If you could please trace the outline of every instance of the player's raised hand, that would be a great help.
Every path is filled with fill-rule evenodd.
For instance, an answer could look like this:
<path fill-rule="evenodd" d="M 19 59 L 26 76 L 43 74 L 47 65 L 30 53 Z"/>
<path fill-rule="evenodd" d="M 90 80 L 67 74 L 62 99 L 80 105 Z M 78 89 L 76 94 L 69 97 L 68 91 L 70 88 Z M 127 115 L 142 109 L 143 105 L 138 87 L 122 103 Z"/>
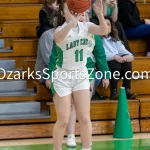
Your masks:
<path fill-rule="evenodd" d="M 67 4 L 65 4 L 64 9 L 64 13 L 66 21 L 67 22 L 72 26 L 70 27 L 76 27 L 78 22 L 78 21 L 71 13 L 68 8 Z"/>
<path fill-rule="evenodd" d="M 93 5 L 94 10 L 97 16 L 104 14 L 103 13 L 103 7 L 102 0 L 97 0 L 96 4 Z"/>

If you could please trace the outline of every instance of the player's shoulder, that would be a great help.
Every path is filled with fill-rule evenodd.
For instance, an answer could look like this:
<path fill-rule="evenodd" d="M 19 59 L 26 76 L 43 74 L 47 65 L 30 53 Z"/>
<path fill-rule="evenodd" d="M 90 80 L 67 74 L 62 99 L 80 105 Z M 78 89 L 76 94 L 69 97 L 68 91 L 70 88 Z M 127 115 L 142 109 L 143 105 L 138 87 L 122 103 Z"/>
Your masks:
<path fill-rule="evenodd" d="M 90 27 L 92 23 L 88 22 L 78 22 L 79 27 L 80 29 L 85 31 L 88 32 Z"/>
<path fill-rule="evenodd" d="M 58 31 L 65 27 L 67 25 L 66 21 L 63 25 L 57 27 L 55 31 Z"/>
<path fill-rule="evenodd" d="M 78 22 L 78 24 L 85 27 L 86 26 L 87 27 L 93 24 L 92 22 Z"/>

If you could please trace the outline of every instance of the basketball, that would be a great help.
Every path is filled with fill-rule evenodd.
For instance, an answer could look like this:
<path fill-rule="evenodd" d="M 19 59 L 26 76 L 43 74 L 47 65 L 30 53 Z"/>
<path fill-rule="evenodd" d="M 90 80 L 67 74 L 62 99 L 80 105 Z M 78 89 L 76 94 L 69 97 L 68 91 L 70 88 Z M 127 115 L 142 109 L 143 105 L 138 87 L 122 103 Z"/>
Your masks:
<path fill-rule="evenodd" d="M 88 8 L 89 10 L 90 5 L 91 7 L 92 0 L 66 0 L 69 10 L 73 13 L 82 13 L 86 11 Z"/>

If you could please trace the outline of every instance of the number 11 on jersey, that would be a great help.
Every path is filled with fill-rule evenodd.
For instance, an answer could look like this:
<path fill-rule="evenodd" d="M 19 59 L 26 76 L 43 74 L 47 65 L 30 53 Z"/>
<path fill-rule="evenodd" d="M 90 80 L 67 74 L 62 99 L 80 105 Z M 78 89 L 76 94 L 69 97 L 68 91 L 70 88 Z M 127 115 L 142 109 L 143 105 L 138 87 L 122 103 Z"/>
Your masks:
<path fill-rule="evenodd" d="M 82 61 L 83 61 L 83 49 L 79 50 L 76 50 L 75 53 L 75 62 Z M 80 56 L 80 60 L 79 58 Z"/>

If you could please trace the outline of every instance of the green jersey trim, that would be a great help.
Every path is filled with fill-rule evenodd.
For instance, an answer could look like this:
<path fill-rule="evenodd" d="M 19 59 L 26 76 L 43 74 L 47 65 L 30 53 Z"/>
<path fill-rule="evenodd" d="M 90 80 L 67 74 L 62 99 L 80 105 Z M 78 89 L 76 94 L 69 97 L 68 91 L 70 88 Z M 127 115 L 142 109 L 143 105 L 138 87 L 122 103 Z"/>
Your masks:
<path fill-rule="evenodd" d="M 50 86 L 52 94 L 55 95 L 56 91 L 55 91 L 53 83 L 51 79 L 50 78 L 51 83 Z"/>
<path fill-rule="evenodd" d="M 60 47 L 56 45 L 57 52 L 58 56 L 58 59 L 56 64 L 57 64 L 61 69 L 63 65 L 63 51 Z"/>
<path fill-rule="evenodd" d="M 89 58 L 88 56 L 87 61 L 86 67 L 89 68 L 95 68 L 95 63 L 90 56 Z"/>
<path fill-rule="evenodd" d="M 48 66 L 49 70 L 48 72 L 50 76 L 51 79 L 52 73 L 52 72 L 56 70 L 57 68 L 56 69 L 56 64 L 58 57 L 56 46 L 55 41 L 53 44 L 52 52 L 49 58 L 49 62 Z"/>

